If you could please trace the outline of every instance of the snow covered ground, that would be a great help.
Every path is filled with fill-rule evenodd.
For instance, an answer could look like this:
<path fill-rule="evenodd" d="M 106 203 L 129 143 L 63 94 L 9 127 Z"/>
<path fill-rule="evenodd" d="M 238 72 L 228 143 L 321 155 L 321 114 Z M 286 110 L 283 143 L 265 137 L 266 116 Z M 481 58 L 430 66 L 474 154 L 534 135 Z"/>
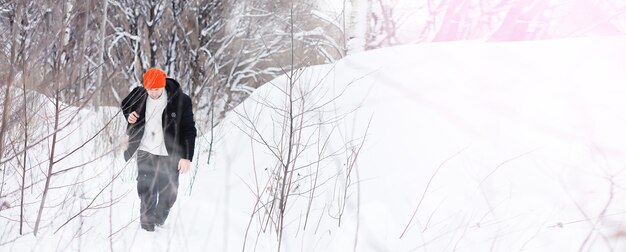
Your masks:
<path fill-rule="evenodd" d="M 307 97 L 298 100 L 295 108 L 306 107 L 305 123 L 320 126 L 303 129 L 303 138 L 310 144 L 302 147 L 300 176 L 286 213 L 282 251 L 622 251 L 626 249 L 626 196 L 625 192 L 626 144 L 626 70 L 626 37 L 599 37 L 595 38 L 524 42 L 486 43 L 473 41 L 425 44 L 387 48 L 349 56 L 332 65 L 315 66 L 300 71 L 295 91 Z M 113 195 L 121 196 L 114 206 L 89 210 L 55 234 L 56 229 L 79 210 L 80 206 L 51 205 L 46 219 L 52 222 L 36 238 L 31 234 L 19 237 L 15 228 L 16 208 L 1 212 L 4 230 L 0 247 L 3 251 L 276 251 L 278 246 L 275 230 L 260 219 L 263 211 L 256 203 L 256 194 L 267 192 L 266 183 L 274 178 L 270 171 L 277 165 L 273 152 L 257 140 L 264 139 L 271 145 L 277 145 L 284 134 L 280 109 L 285 105 L 287 76 L 282 76 L 261 87 L 222 122 L 215 132 L 211 163 L 206 165 L 211 134 L 199 136 L 193 165 L 197 172 L 192 188 L 190 174 L 182 176 L 178 200 L 164 228 L 150 234 L 140 229 L 138 221 L 138 203 L 133 176 L 134 162 L 124 163 L 120 152 L 94 164 L 93 168 L 104 172 L 86 186 L 86 202 L 106 203 L 110 197 L 110 188 L 106 186 L 112 175 L 121 174 L 113 185 Z M 315 183 L 316 189 L 309 211 L 310 188 Z M 349 171 L 351 159 L 360 147 L 355 165 Z M 317 174 L 319 181 L 314 182 L 309 174 Z M 100 113 L 115 114 L 113 108 Z M 106 193 L 97 194 L 104 187 Z"/>

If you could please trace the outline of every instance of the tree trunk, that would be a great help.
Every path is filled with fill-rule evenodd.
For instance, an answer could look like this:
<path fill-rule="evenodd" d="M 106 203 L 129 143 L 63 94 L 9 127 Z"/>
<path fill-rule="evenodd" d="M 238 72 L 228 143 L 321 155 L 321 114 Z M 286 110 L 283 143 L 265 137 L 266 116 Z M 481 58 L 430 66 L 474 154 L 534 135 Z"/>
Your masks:
<path fill-rule="evenodd" d="M 155 40 L 155 35 L 154 37 L 156 22 L 156 16 L 159 14 L 156 14 L 157 8 L 156 4 L 152 3 L 150 7 L 149 14 L 150 20 L 147 24 L 148 36 L 148 40 L 150 47 L 149 49 L 150 53 L 150 60 L 149 58 L 150 66 L 148 67 L 157 67 L 156 62 L 157 47 L 157 43 Z"/>
<path fill-rule="evenodd" d="M 28 137 L 28 117 L 27 108 L 28 104 L 26 90 L 26 81 L 28 75 L 26 69 L 26 57 L 22 57 L 22 72 L 23 104 L 24 126 L 24 147 L 22 167 L 22 173 L 20 191 L 20 223 L 19 234 L 23 236 L 24 211 L 24 199 L 25 183 L 25 179 L 27 167 Z M 22 37 L 22 43 L 26 43 L 25 41 L 25 37 Z M 25 49 L 25 46 L 20 47 Z M 27 52 L 23 52 L 24 55 Z"/>
<path fill-rule="evenodd" d="M 106 34 L 107 11 L 108 7 L 108 0 L 102 2 L 104 6 L 103 7 L 103 14 L 100 25 L 100 36 L 99 51 L 98 58 L 99 62 L 97 74 L 97 87 L 98 89 L 102 88 L 102 83 L 104 63 L 105 38 Z M 102 104 L 101 92 L 97 92 L 94 97 L 95 99 L 94 104 L 95 102 L 96 111 L 98 111 L 98 107 Z"/>
<path fill-rule="evenodd" d="M 0 158 L 3 157 L 5 144 L 4 145 L 7 125 L 7 121 L 9 112 L 9 108 L 11 104 L 11 89 L 14 79 L 15 72 L 14 65 L 16 54 L 17 33 L 18 27 L 20 21 L 21 13 L 21 4 L 17 4 L 14 14 L 10 19 L 11 25 L 11 36 L 12 38 L 11 47 L 9 67 L 9 73 L 6 82 L 6 86 L 3 109 L 2 117 L 0 127 Z"/>
<path fill-rule="evenodd" d="M 348 50 L 347 54 L 351 54 L 364 51 L 366 46 L 366 38 L 368 33 L 369 21 L 369 15 L 371 11 L 371 4 L 370 0 L 351 0 L 350 14 L 350 20 L 347 33 L 349 37 L 348 42 Z"/>

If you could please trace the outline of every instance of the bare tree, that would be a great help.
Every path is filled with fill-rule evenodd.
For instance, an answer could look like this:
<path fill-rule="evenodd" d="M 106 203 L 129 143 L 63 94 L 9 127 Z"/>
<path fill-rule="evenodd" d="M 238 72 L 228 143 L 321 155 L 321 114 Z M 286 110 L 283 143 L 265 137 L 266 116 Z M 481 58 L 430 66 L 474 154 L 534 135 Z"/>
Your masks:
<path fill-rule="evenodd" d="M 306 215 L 298 217 L 304 225 L 296 228 L 307 229 L 313 206 L 327 203 L 315 201 L 321 188 L 329 189 L 328 181 L 342 177 L 344 182 L 339 189 L 342 193 L 335 195 L 339 211 L 334 217 L 338 219 L 340 225 L 343 212 L 352 187 L 356 183 L 353 179 L 360 147 L 364 144 L 365 136 L 360 141 L 350 140 L 341 147 L 331 147 L 332 141 L 337 141 L 339 133 L 336 127 L 355 110 L 339 112 L 332 105 L 343 96 L 344 89 L 333 95 L 328 95 L 329 89 L 320 85 L 333 69 L 320 73 L 312 73 L 295 67 L 297 63 L 297 44 L 295 39 L 298 31 L 295 24 L 296 16 L 292 11 L 290 18 L 290 40 L 289 47 L 291 58 L 289 64 L 283 67 L 283 76 L 268 83 L 274 88 L 272 97 L 252 96 L 252 109 L 245 105 L 234 111 L 242 122 L 238 127 L 249 136 L 253 152 L 259 147 L 272 154 L 272 163 L 265 169 L 265 173 L 254 164 L 254 185 L 248 185 L 255 194 L 256 201 L 253 208 L 244 240 L 243 248 L 245 252 L 248 235 L 253 226 L 258 227 L 258 236 L 270 229 L 277 235 L 277 251 L 283 250 L 283 239 L 289 221 L 297 217 L 290 214 L 290 209 L 295 206 L 301 206 Z M 332 162 L 345 154 L 348 167 L 342 167 L 340 162 Z M 333 166 L 341 171 L 329 172 L 328 168 Z M 260 123 L 260 118 L 271 118 L 271 120 L 262 120 L 265 124 Z M 261 126 L 267 124 L 274 126 L 269 129 Z M 296 9 L 292 2 L 292 10 Z"/>
<path fill-rule="evenodd" d="M 254 219 L 258 219 L 259 233 L 265 232 L 270 225 L 277 236 L 278 250 L 282 250 L 282 241 L 289 219 L 298 218 L 290 214 L 289 209 L 297 205 L 306 213 L 300 217 L 303 224 L 302 230 L 307 230 L 311 212 L 314 206 L 327 203 L 317 201 L 319 191 L 332 190 L 329 186 L 335 185 L 338 192 L 335 196 L 333 202 L 337 202 L 336 212 L 329 215 L 333 218 L 337 218 L 339 227 L 353 186 L 359 182 L 354 178 L 359 154 L 365 140 L 365 136 L 350 140 L 340 147 L 332 147 L 331 143 L 339 138 L 338 125 L 347 117 L 352 115 L 353 110 L 328 116 L 333 110 L 332 105 L 334 101 L 342 97 L 343 91 L 335 96 L 324 96 L 324 87 L 319 87 L 321 80 L 306 74 L 301 70 L 294 70 L 289 72 L 281 79 L 271 83 L 282 96 L 279 100 L 274 95 L 272 99 L 261 97 L 253 97 L 253 106 L 260 106 L 250 111 L 246 104 L 239 110 L 235 110 L 243 124 L 239 128 L 250 137 L 252 145 L 260 146 L 272 155 L 274 163 L 267 167 L 265 175 L 259 174 L 260 167 L 253 166 L 255 170 L 255 185 L 248 185 L 254 189 L 256 201 L 250 219 L 248 231 L 251 227 Z M 263 120 L 267 124 L 275 125 L 271 130 L 263 130 L 258 118 L 272 118 L 272 121 Z M 327 182 L 333 179 L 344 182 L 332 184 Z M 341 162 L 333 162 L 344 155 L 346 159 Z M 330 166 L 341 171 L 332 172 Z M 245 241 L 243 247 L 244 251 L 246 247 Z M 342 163 L 348 164 L 342 167 Z"/>
<path fill-rule="evenodd" d="M 0 124 L 0 157 L 4 156 L 5 137 L 5 133 L 7 128 L 7 123 L 9 112 L 9 108 L 11 104 L 11 88 L 13 84 L 15 71 L 16 56 L 18 35 L 18 26 L 21 19 L 21 12 L 22 6 L 19 4 L 14 4 L 13 7 L 12 13 L 9 14 L 10 32 L 11 36 L 9 63 L 8 61 L 9 72 L 7 76 L 5 94 L 4 93 L 3 105 L 2 120 Z M 0 196 L 2 193 L 0 190 Z"/>
<path fill-rule="evenodd" d="M 55 154 L 59 125 L 59 117 L 62 109 L 60 100 L 61 92 L 61 88 L 59 83 L 61 80 L 60 76 L 63 72 L 61 71 L 62 57 L 63 56 L 62 49 L 64 45 L 66 33 L 65 30 L 66 17 L 68 12 L 67 7 L 67 2 L 63 2 L 61 9 L 63 19 L 59 23 L 59 33 L 60 35 L 56 42 L 56 50 L 54 54 L 54 62 L 50 71 L 53 76 L 54 90 L 54 116 L 52 132 L 53 132 L 49 156 L 47 173 L 45 175 L 46 179 L 40 204 L 33 232 L 36 237 L 41 222 L 41 218 L 45 204 L 46 198 L 48 194 L 55 161 Z"/>
<path fill-rule="evenodd" d="M 23 123 L 24 141 L 23 146 L 28 146 L 29 133 L 29 117 L 27 108 L 26 104 L 28 103 L 27 95 L 26 82 L 28 75 L 26 69 L 26 64 L 27 60 L 26 55 L 23 54 L 21 58 L 22 74 L 22 83 L 23 101 L 22 99 L 23 107 Z M 24 222 L 24 195 L 25 191 L 26 175 L 28 165 L 27 154 L 26 149 L 23 154 L 22 163 L 22 168 L 20 188 L 20 222 L 19 233 L 20 235 L 24 234 L 23 226 Z M 22 48 L 26 49 L 26 40 L 27 32 L 23 29 L 21 39 Z M 25 17 L 28 23 L 28 16 L 26 13 Z"/>
<path fill-rule="evenodd" d="M 396 8 L 394 0 L 375 0 L 377 1 L 371 5 L 373 10 L 369 18 L 371 21 L 370 27 L 371 31 L 367 39 L 367 48 L 369 49 L 393 46 L 399 43 L 399 42 L 396 36 L 397 23 L 401 21 L 394 13 Z"/>
<path fill-rule="evenodd" d="M 432 0 L 408 3 L 395 0 L 351 0 L 347 10 L 352 14 L 348 18 L 344 17 L 343 22 L 349 21 L 344 29 L 349 35 L 350 53 L 401 44 L 478 39 L 490 41 L 507 41 L 563 38 L 593 35 L 619 35 L 625 32 L 623 25 L 626 21 L 626 3 L 613 0 L 589 1 L 574 1 L 562 0 L 550 1 L 528 0 L 515 1 L 509 0 Z M 398 37 L 401 27 L 406 31 L 413 30 L 415 34 L 403 33 L 403 39 Z"/>

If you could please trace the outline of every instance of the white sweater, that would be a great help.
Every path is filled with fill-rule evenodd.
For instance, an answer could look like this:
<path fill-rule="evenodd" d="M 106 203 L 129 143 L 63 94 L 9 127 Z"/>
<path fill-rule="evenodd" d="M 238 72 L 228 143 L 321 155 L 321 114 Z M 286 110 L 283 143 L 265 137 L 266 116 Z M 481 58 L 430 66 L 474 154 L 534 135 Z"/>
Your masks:
<path fill-rule="evenodd" d="M 162 115 L 167 103 L 167 95 L 165 89 L 162 95 L 156 100 L 148 96 L 146 100 L 145 127 L 143 136 L 140 145 L 138 149 L 148 152 L 154 155 L 165 156 L 169 156 L 165 146 L 163 129 L 162 124 Z"/>

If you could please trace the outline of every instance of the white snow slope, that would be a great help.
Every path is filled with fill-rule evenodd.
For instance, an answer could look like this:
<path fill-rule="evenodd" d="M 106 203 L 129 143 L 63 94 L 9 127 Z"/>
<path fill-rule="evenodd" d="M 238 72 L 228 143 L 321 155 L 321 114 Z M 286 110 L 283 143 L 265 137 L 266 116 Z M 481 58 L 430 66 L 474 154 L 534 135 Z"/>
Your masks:
<path fill-rule="evenodd" d="M 551 41 L 486 43 L 474 41 L 426 44 L 388 48 L 352 55 L 332 65 L 315 66 L 296 72 L 297 78 L 293 91 L 295 127 L 305 126 L 294 139 L 299 139 L 293 188 L 287 204 L 281 251 L 626 251 L 626 172 L 626 84 L 626 37 L 603 37 Z M 138 199 L 132 177 L 115 180 L 114 191 L 129 193 L 113 206 L 111 217 L 108 208 L 90 210 L 83 221 L 80 238 L 74 238 L 80 225 L 76 220 L 56 234 L 51 234 L 76 211 L 55 220 L 36 238 L 30 234 L 19 238 L 15 229 L 2 242 L 1 251 L 276 251 L 279 247 L 274 223 L 262 217 L 271 205 L 267 183 L 276 180 L 277 157 L 284 149 L 264 146 L 282 146 L 288 138 L 289 127 L 283 129 L 289 78 L 282 76 L 263 86 L 226 118 L 216 130 L 211 163 L 207 166 L 210 133 L 199 137 L 193 166 L 198 171 L 191 191 L 191 175 L 182 175 L 178 199 L 164 228 L 151 233 L 141 230 L 138 223 Z M 115 171 L 120 171 L 124 165 L 118 154 Z M 260 204 L 256 201 L 258 193 L 262 195 Z M 127 166 L 135 167 L 134 159 Z"/>

